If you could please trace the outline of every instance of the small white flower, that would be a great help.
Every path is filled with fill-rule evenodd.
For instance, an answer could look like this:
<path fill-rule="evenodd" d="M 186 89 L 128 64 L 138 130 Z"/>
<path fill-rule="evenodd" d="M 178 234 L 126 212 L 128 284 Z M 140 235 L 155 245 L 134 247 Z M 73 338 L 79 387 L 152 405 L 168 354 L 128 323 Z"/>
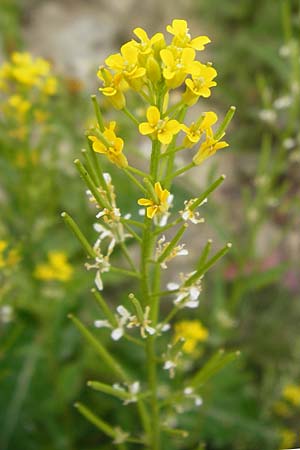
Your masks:
<path fill-rule="evenodd" d="M 189 199 L 191 200 L 186 200 L 184 203 L 184 210 L 180 211 L 179 212 L 179 213 L 184 221 L 190 221 L 194 224 L 202 223 L 205 221 L 204 218 L 200 218 L 200 213 L 197 211 L 192 210 L 191 207 L 197 199 Z M 202 205 L 207 202 L 207 198 L 201 202 L 199 206 L 203 206 Z"/>
<path fill-rule="evenodd" d="M 130 434 L 126 432 L 119 427 L 118 427 L 114 429 L 115 433 L 115 438 L 113 442 L 115 444 L 122 444 L 127 441 L 127 440 L 130 435 Z"/>
<path fill-rule="evenodd" d="M 202 398 L 198 395 L 194 393 L 194 389 L 191 387 L 186 387 L 183 392 L 185 396 L 185 397 L 193 399 L 196 406 L 200 406 L 204 403 L 203 402 Z"/>
<path fill-rule="evenodd" d="M 179 290 L 179 292 L 176 296 L 174 303 L 177 306 L 181 308 L 185 307 L 193 309 L 199 307 L 199 297 L 202 290 L 202 282 L 203 276 L 198 279 L 193 285 L 189 286 L 184 286 L 185 281 L 195 272 L 193 272 L 185 276 L 181 272 L 180 276 L 181 280 L 181 284 L 172 282 L 167 284 L 167 289 L 171 291 L 175 290 Z"/>
<path fill-rule="evenodd" d="M 13 308 L 9 305 L 3 305 L 0 309 L 0 321 L 3 323 L 8 323 L 12 321 L 13 315 Z"/>
<path fill-rule="evenodd" d="M 270 109 L 264 109 L 260 111 L 259 112 L 259 118 L 263 121 L 269 123 L 274 123 L 276 119 L 276 113 L 274 110 Z"/>
<path fill-rule="evenodd" d="M 279 55 L 284 58 L 285 58 L 289 56 L 290 56 L 291 52 L 291 50 L 290 46 L 286 45 L 284 45 L 280 47 L 279 51 Z"/>
<path fill-rule="evenodd" d="M 285 138 L 287 139 L 284 139 L 283 143 L 283 147 L 288 150 L 289 150 L 295 147 L 296 146 L 296 142 L 295 139 L 289 138 Z"/>
<path fill-rule="evenodd" d="M 162 269 L 167 269 L 167 265 L 166 263 L 171 260 L 177 256 L 185 256 L 189 254 L 188 250 L 184 248 L 186 244 L 181 244 L 179 245 L 174 247 L 171 252 L 166 258 L 160 265 Z M 157 260 L 164 251 L 169 244 L 169 242 L 165 242 L 166 239 L 164 235 L 158 240 L 157 245 L 158 243 L 156 250 L 156 258 Z"/>
<path fill-rule="evenodd" d="M 124 405 L 128 405 L 126 404 L 137 402 L 138 398 L 138 394 L 140 391 L 140 385 L 139 381 L 137 381 L 129 385 L 128 386 L 128 391 L 130 395 L 130 397 L 123 402 Z"/>
<path fill-rule="evenodd" d="M 118 341 L 124 334 L 124 330 L 128 323 L 132 322 L 132 320 L 136 320 L 135 316 L 132 316 L 128 310 L 124 307 L 124 306 L 120 305 L 116 308 L 117 314 L 115 315 L 117 323 L 117 327 L 113 328 L 113 326 L 106 320 L 96 320 L 94 323 L 95 327 L 100 328 L 104 327 L 113 329 L 112 330 L 111 335 L 111 337 L 114 341 Z"/>
<path fill-rule="evenodd" d="M 165 362 L 164 361 L 163 369 L 169 371 L 169 376 L 170 378 L 174 378 L 176 369 L 180 358 L 182 356 L 182 352 L 180 351 L 176 351 L 173 346 L 172 344 L 168 344 L 167 351 L 167 352 L 162 355 L 163 358 Z"/>
<path fill-rule="evenodd" d="M 274 108 L 279 109 L 285 109 L 292 105 L 293 100 L 292 97 L 288 96 L 283 96 L 276 99 L 273 104 Z"/>

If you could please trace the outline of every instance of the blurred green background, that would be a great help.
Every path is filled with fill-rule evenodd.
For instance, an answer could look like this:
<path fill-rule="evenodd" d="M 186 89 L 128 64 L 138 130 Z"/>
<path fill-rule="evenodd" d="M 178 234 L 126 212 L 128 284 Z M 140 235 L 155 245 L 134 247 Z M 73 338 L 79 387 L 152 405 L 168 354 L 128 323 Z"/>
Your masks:
<path fill-rule="evenodd" d="M 217 111 L 221 118 L 231 104 L 238 109 L 227 136 L 231 148 L 205 164 L 195 178 L 177 188 L 179 199 L 184 199 L 188 193 L 198 191 L 218 174 L 227 173 L 227 181 L 204 208 L 206 226 L 189 235 L 193 246 L 197 247 L 211 237 L 215 244 L 231 240 L 234 250 L 206 277 L 199 317 L 211 334 L 202 351 L 208 354 L 220 348 L 241 350 L 242 358 L 210 381 L 203 391 L 204 404 L 198 414 L 186 414 L 187 427 L 196 430 L 186 442 L 178 442 L 178 449 L 193 450 L 196 437 L 206 443 L 206 450 L 267 450 L 299 446 L 300 418 L 300 275 L 299 262 L 300 240 L 299 230 L 300 94 L 300 8 L 298 0 L 190 0 L 186 2 L 117 0 L 0 0 L 0 62 L 5 62 L 14 51 L 27 51 L 52 62 L 52 72 L 58 77 L 58 89 L 46 105 L 49 116 L 39 129 L 38 138 L 33 134 L 26 141 L 11 135 L 12 122 L 6 122 L 0 112 L 0 450 L 91 450 L 111 448 L 111 444 L 73 409 L 75 400 L 86 401 L 107 420 L 117 416 L 125 425 L 136 419 L 131 409 L 119 408 L 116 400 L 90 394 L 85 383 L 90 378 L 110 380 L 110 374 L 85 344 L 67 318 L 68 312 L 74 311 L 90 324 L 100 315 L 90 293 L 94 275 L 84 270 L 84 253 L 61 221 L 60 212 L 66 210 L 74 216 L 91 241 L 95 240 L 92 211 L 85 196 L 84 187 L 73 167 L 73 161 L 85 144 L 84 130 L 93 120 L 89 95 L 97 92 L 96 70 L 105 57 L 130 38 L 133 27 L 141 26 L 151 34 L 162 29 L 174 18 L 187 18 L 193 35 L 206 34 L 213 39 L 205 58 L 213 63 L 218 72 L 218 85 L 204 105 Z M 50 251 L 61 252 L 67 260 L 59 266 L 72 274 L 65 279 L 35 276 L 38 267 L 49 264 Z M 114 305 L 121 303 L 129 280 L 110 275 L 106 278 L 107 296 Z M 133 374 L 140 371 L 138 355 L 132 355 L 126 346 L 119 346 L 118 355 Z M 131 200 L 135 192 L 119 197 L 121 211 L 137 214 Z M 123 117 L 119 119 L 123 135 L 132 138 L 132 131 Z M 117 191 L 129 186 L 119 175 L 116 180 Z M 41 153 L 36 163 L 32 155 L 37 147 Z M 180 269 L 174 266 L 173 275 Z"/>

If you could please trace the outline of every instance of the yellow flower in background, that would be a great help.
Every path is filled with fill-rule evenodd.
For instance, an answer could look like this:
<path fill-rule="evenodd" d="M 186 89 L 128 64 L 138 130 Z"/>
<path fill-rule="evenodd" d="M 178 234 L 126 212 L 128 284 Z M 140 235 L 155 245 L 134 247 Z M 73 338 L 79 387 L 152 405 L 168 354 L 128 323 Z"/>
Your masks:
<path fill-rule="evenodd" d="M 53 76 L 46 78 L 46 79 L 42 87 L 42 90 L 45 94 L 50 96 L 56 94 L 57 90 L 57 79 L 54 77 Z"/>
<path fill-rule="evenodd" d="M 289 402 L 295 406 L 300 406 L 300 386 L 292 384 L 288 384 L 290 385 L 285 386 L 282 393 L 284 399 L 288 400 Z"/>
<path fill-rule="evenodd" d="M 129 165 L 127 159 L 123 153 L 124 142 L 121 138 L 116 136 L 115 131 L 116 121 L 110 122 L 108 127 L 105 128 L 103 135 L 108 144 L 105 144 L 96 136 L 91 135 L 87 137 L 92 141 L 92 146 L 94 151 L 98 153 L 103 154 L 114 164 L 121 168 L 125 168 Z"/>
<path fill-rule="evenodd" d="M 43 93 L 50 96 L 55 94 L 57 89 L 57 80 L 50 72 L 51 67 L 49 62 L 42 58 L 34 58 L 27 52 L 14 52 L 11 56 L 11 61 L 4 63 L 0 69 L 0 76 L 1 84 L 6 86 L 7 90 L 11 89 L 11 85 L 13 82 L 16 86 L 20 85 L 29 90 L 35 88 L 39 89 Z"/>
<path fill-rule="evenodd" d="M 196 320 L 186 320 L 175 323 L 175 341 L 181 338 L 185 338 L 185 342 L 182 348 L 185 353 L 191 354 L 195 352 L 198 343 L 206 341 L 209 335 L 208 329 L 204 327 L 200 321 Z"/>
<path fill-rule="evenodd" d="M 168 25 L 166 28 L 168 32 L 174 36 L 172 43 L 174 45 L 182 48 L 186 47 L 190 47 L 194 49 L 199 51 L 204 50 L 206 44 L 210 43 L 212 41 L 206 36 L 200 36 L 192 39 L 189 33 L 189 29 L 185 20 L 179 19 L 175 19 L 172 21 L 172 25 Z"/>
<path fill-rule="evenodd" d="M 221 149 L 229 146 L 229 144 L 225 141 L 216 140 L 213 135 L 212 129 L 208 129 L 210 130 L 207 130 L 206 139 L 200 146 L 199 150 L 193 158 L 193 161 L 195 165 L 199 165 L 205 160 L 214 154 L 219 150 Z"/>
<path fill-rule="evenodd" d="M 194 49 L 190 48 L 179 49 L 172 47 L 168 47 L 160 51 L 160 55 L 164 66 L 163 71 L 163 75 L 167 85 L 169 88 L 174 89 L 180 86 L 184 81 L 187 75 L 196 75 L 200 69 L 199 65 L 201 65 L 199 61 L 195 61 L 195 57 L 196 53 Z"/>
<path fill-rule="evenodd" d="M 5 240 L 0 240 L 0 268 L 11 267 L 15 266 L 20 260 L 20 255 L 18 250 L 14 248 L 9 250 L 8 249 L 8 242 Z"/>
<path fill-rule="evenodd" d="M 172 140 L 175 135 L 181 130 L 181 124 L 176 120 L 169 120 L 168 117 L 161 119 L 160 112 L 156 106 L 150 106 L 147 111 L 146 115 L 147 115 L 148 122 L 144 122 L 139 125 L 139 130 L 142 135 L 149 135 L 151 134 L 163 144 L 169 144 Z"/>
<path fill-rule="evenodd" d="M 198 101 L 199 97 L 208 98 L 211 94 L 211 88 L 217 85 L 214 79 L 217 75 L 217 71 L 213 67 L 199 63 L 197 68 L 198 70 L 196 73 L 192 74 L 192 78 L 185 79 L 186 90 L 183 96 L 183 100 L 188 106 L 192 106 Z"/>
<path fill-rule="evenodd" d="M 297 435 L 293 430 L 287 429 L 284 429 L 280 430 L 281 443 L 280 446 L 281 449 L 285 449 L 292 448 L 296 443 L 297 439 Z"/>
<path fill-rule="evenodd" d="M 166 212 L 170 206 L 168 202 L 169 197 L 170 193 L 167 189 L 163 189 L 160 183 L 161 182 L 156 182 L 154 187 L 155 193 L 157 198 L 155 200 L 151 199 L 142 198 L 138 200 L 138 204 L 142 206 L 146 206 L 147 208 L 147 217 L 151 219 L 157 214 L 161 214 Z"/>
<path fill-rule="evenodd" d="M 276 401 L 273 406 L 273 410 L 278 416 L 286 418 L 291 416 L 292 412 L 289 405 L 288 405 L 283 401 Z"/>
<path fill-rule="evenodd" d="M 193 122 L 188 128 L 186 125 L 182 125 L 182 130 L 187 134 L 184 140 L 183 145 L 187 148 L 193 147 L 200 139 L 203 133 L 213 126 L 217 122 L 218 118 L 215 112 L 205 112 L 197 122 Z"/>
<path fill-rule="evenodd" d="M 118 73 L 113 75 L 105 68 L 101 67 L 97 74 L 98 78 L 104 83 L 103 87 L 98 89 L 100 90 L 104 96 L 108 97 L 109 100 L 114 108 L 118 109 L 122 109 L 126 106 L 126 101 L 123 92 L 128 86 L 123 77 L 122 73 Z"/>
<path fill-rule="evenodd" d="M 15 94 L 8 98 L 7 104 L 20 115 L 22 116 L 23 115 L 30 109 L 31 105 L 32 104 L 28 101 L 24 99 L 19 95 Z"/>
<path fill-rule="evenodd" d="M 65 282 L 70 280 L 72 276 L 73 272 L 72 266 L 68 263 L 66 254 L 62 252 L 56 251 L 52 251 L 48 253 L 48 262 L 43 264 L 39 264 L 36 268 L 34 272 L 35 278 L 45 281 L 50 281 L 55 280 Z"/>

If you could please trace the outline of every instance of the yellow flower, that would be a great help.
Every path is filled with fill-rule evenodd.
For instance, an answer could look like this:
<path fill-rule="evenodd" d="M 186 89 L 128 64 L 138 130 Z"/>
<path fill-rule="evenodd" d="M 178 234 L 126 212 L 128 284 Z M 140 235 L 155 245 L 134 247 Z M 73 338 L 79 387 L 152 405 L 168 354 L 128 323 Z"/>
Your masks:
<path fill-rule="evenodd" d="M 12 95 L 8 100 L 8 105 L 14 109 L 18 114 L 23 115 L 30 109 L 31 105 L 32 104 L 28 101 L 24 99 L 19 95 Z"/>
<path fill-rule="evenodd" d="M 126 104 L 125 95 L 124 97 L 123 91 L 129 85 L 124 81 L 122 73 L 118 73 L 113 75 L 106 69 L 101 67 L 96 75 L 105 83 L 103 87 L 98 89 L 109 99 L 114 108 L 119 110 L 124 108 Z"/>
<path fill-rule="evenodd" d="M 300 406 L 300 386 L 299 386 L 292 384 L 288 384 L 283 390 L 283 397 L 295 406 Z"/>
<path fill-rule="evenodd" d="M 289 405 L 288 405 L 283 401 L 276 401 L 273 406 L 273 410 L 278 416 L 286 418 L 291 416 L 292 413 Z"/>
<path fill-rule="evenodd" d="M 206 36 L 200 36 L 192 39 L 189 33 L 189 29 L 185 20 L 175 19 L 172 21 L 172 25 L 168 25 L 166 28 L 168 32 L 174 36 L 172 43 L 174 45 L 181 48 L 190 47 L 196 50 L 203 50 L 206 44 L 211 43 L 210 39 Z"/>
<path fill-rule="evenodd" d="M 157 198 L 155 200 L 151 199 L 142 198 L 138 200 L 138 204 L 142 206 L 146 206 L 147 208 L 147 217 L 151 219 L 157 214 L 165 213 L 168 210 L 169 206 L 168 200 L 170 195 L 170 193 L 167 189 L 163 189 L 161 186 L 160 182 L 156 182 L 154 186 L 155 193 Z"/>
<path fill-rule="evenodd" d="M 139 52 L 131 40 L 131 42 L 128 42 L 121 47 L 121 53 L 114 54 L 109 56 L 105 61 L 106 65 L 110 68 L 114 70 L 118 73 L 122 73 L 125 79 L 128 83 L 133 89 L 139 89 L 141 86 L 141 78 L 146 74 L 146 69 L 139 64 L 138 57 Z"/>
<path fill-rule="evenodd" d="M 214 79 L 217 75 L 217 71 L 213 67 L 199 63 L 197 73 L 192 74 L 192 78 L 185 79 L 186 89 L 183 95 L 183 101 L 189 106 L 194 105 L 201 96 L 206 98 L 210 96 L 211 94 L 210 88 L 216 86 L 217 84 Z"/>
<path fill-rule="evenodd" d="M 103 135 L 106 140 L 111 145 L 105 145 L 98 137 L 91 135 L 87 137 L 92 141 L 92 146 L 94 151 L 101 154 L 105 154 L 108 159 L 114 164 L 121 168 L 125 168 L 128 166 L 128 162 L 123 152 L 124 141 L 119 137 L 116 136 L 115 132 L 116 122 L 109 122 L 109 126 L 104 129 Z"/>
<path fill-rule="evenodd" d="M 148 122 L 144 122 L 139 125 L 139 130 L 142 135 L 148 135 L 153 134 L 155 138 L 159 140 L 163 144 L 169 144 L 172 140 L 174 135 L 176 135 L 181 129 L 180 123 L 176 120 L 169 120 L 168 117 L 161 119 L 159 109 L 155 106 L 150 106 L 147 111 L 147 116 Z"/>
<path fill-rule="evenodd" d="M 42 90 L 45 94 L 51 96 L 57 93 L 57 80 L 56 78 L 52 76 L 53 77 L 48 77 L 45 81 L 44 86 L 43 84 Z"/>
<path fill-rule="evenodd" d="M 185 338 L 185 342 L 182 348 L 186 353 L 190 354 L 195 353 L 196 347 L 199 342 L 203 342 L 207 340 L 209 334 L 208 330 L 204 327 L 200 321 L 194 320 L 193 321 L 185 320 L 186 321 L 181 321 L 175 324 L 175 341 L 181 338 Z"/>
<path fill-rule="evenodd" d="M 140 40 L 140 43 L 135 42 L 137 41 L 132 41 L 137 49 L 138 49 L 140 54 L 143 55 L 148 55 L 152 53 L 154 49 L 155 50 L 161 49 L 165 44 L 164 37 L 162 33 L 158 33 L 154 34 L 151 38 L 149 38 L 146 32 L 146 31 L 139 27 L 134 29 L 133 32 Z"/>
<path fill-rule="evenodd" d="M 41 87 L 43 83 L 42 82 L 49 73 L 50 69 L 50 64 L 45 60 L 41 58 L 33 59 L 31 55 L 28 53 L 13 52 L 12 57 L 12 64 L 10 70 L 10 77 L 14 79 L 20 83 L 29 86 L 36 86 Z"/>
<path fill-rule="evenodd" d="M 216 113 L 212 112 L 205 112 L 198 122 L 193 122 L 188 128 L 186 125 L 182 125 L 182 129 L 186 134 L 183 144 L 186 148 L 190 148 L 194 146 L 200 139 L 203 133 L 213 126 L 218 119 Z"/>
<path fill-rule="evenodd" d="M 295 432 L 293 430 L 287 429 L 282 429 L 280 432 L 281 441 L 280 448 L 285 449 L 286 449 L 290 448 L 294 446 L 297 440 L 297 436 Z"/>
<path fill-rule="evenodd" d="M 15 249 L 11 249 L 8 251 L 6 251 L 8 246 L 8 242 L 4 240 L 0 240 L 0 268 L 7 267 L 12 267 L 16 265 L 20 260 L 19 250 Z M 4 254 L 5 251 L 5 256 Z"/>
<path fill-rule="evenodd" d="M 64 282 L 70 280 L 72 276 L 73 272 L 72 266 L 68 263 L 66 255 L 62 252 L 57 251 L 53 251 L 48 253 L 48 263 L 40 264 L 37 266 L 34 272 L 34 276 L 38 279 L 42 280 L 47 281 L 55 280 Z"/>
<path fill-rule="evenodd" d="M 160 51 L 160 55 L 164 65 L 163 73 L 166 83 L 168 87 L 174 89 L 182 84 L 188 74 L 195 75 L 200 72 L 200 62 L 195 61 L 195 50 L 191 48 L 177 49 L 174 47 L 169 47 Z"/>
<path fill-rule="evenodd" d="M 216 153 L 216 151 L 229 146 L 228 142 L 217 140 L 213 137 L 213 133 L 211 129 L 209 129 L 206 133 L 206 140 L 201 144 L 199 149 L 195 156 L 194 155 L 193 161 L 195 165 L 199 165 L 206 159 Z"/>
<path fill-rule="evenodd" d="M 0 240 L 0 268 L 5 267 L 6 263 L 5 264 L 5 259 L 3 255 L 3 253 L 7 247 L 8 245 L 7 241 L 3 240 Z"/>

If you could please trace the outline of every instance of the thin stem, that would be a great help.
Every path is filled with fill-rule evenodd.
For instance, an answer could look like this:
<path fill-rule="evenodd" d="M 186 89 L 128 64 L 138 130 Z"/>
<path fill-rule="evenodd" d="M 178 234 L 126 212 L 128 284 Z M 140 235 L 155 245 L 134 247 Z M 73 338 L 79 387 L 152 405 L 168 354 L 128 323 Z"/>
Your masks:
<path fill-rule="evenodd" d="M 121 110 L 130 118 L 130 120 L 138 126 L 139 124 L 139 122 L 133 114 L 125 107 Z"/>
<path fill-rule="evenodd" d="M 150 167 L 150 171 L 152 179 L 155 181 L 157 180 L 158 166 L 159 165 L 160 149 L 161 145 L 159 141 L 158 140 L 154 140 L 152 144 L 152 149 Z"/>
<path fill-rule="evenodd" d="M 113 266 L 111 266 L 110 269 L 113 272 L 121 274 L 132 277 L 140 279 L 140 274 L 138 272 L 134 272 L 121 268 Z"/>
<path fill-rule="evenodd" d="M 137 270 L 129 252 L 128 251 L 124 242 L 120 242 L 119 244 L 123 253 L 129 264 L 132 270 L 137 273 Z"/>
<path fill-rule="evenodd" d="M 180 169 L 164 178 L 163 183 L 165 183 L 170 180 L 172 180 L 180 175 L 193 168 L 194 166 L 195 168 L 195 164 L 193 162 L 189 164 Z"/>
<path fill-rule="evenodd" d="M 137 179 L 126 169 L 123 169 L 123 171 L 131 180 L 142 192 L 147 193 L 147 191 Z"/>

